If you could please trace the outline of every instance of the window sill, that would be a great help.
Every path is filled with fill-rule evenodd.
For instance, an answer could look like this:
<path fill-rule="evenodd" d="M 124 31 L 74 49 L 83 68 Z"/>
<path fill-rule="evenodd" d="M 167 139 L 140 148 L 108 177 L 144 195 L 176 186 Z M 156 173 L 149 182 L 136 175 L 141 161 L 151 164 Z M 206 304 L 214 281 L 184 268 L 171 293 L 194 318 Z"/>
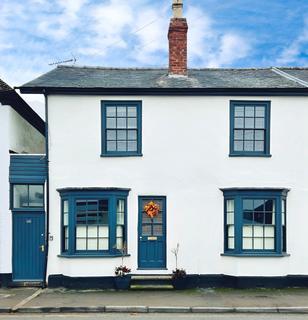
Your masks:
<path fill-rule="evenodd" d="M 99 255 L 91 254 L 59 254 L 58 257 L 61 258 L 81 258 L 120 258 L 123 256 L 120 254 L 108 254 L 102 255 L 104 254 Z M 124 257 L 128 257 L 131 255 L 129 254 L 125 254 Z"/>
<path fill-rule="evenodd" d="M 257 154 L 241 153 L 231 153 L 230 152 L 229 157 L 262 157 L 269 158 L 273 156 L 270 154 Z"/>
<path fill-rule="evenodd" d="M 143 155 L 142 153 L 128 154 L 122 153 L 124 154 L 104 154 L 104 153 L 99 156 L 101 157 L 142 157 Z"/>
<path fill-rule="evenodd" d="M 288 257 L 291 255 L 287 253 L 278 254 L 274 253 L 222 253 L 221 256 L 238 257 L 242 258 L 243 257 L 265 257 L 263 258 L 271 257 L 275 257 L 279 258 Z"/>

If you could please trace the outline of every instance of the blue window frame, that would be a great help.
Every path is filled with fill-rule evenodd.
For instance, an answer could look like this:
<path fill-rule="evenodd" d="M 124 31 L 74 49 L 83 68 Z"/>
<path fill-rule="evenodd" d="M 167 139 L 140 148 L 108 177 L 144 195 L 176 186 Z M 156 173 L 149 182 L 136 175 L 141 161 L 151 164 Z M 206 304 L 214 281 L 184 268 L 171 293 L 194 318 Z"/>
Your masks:
<path fill-rule="evenodd" d="M 61 253 L 65 255 L 87 256 L 91 255 L 96 256 L 104 255 L 108 256 L 118 255 L 127 248 L 127 203 L 128 189 L 113 189 L 107 190 L 67 189 L 59 190 L 61 198 Z"/>
<path fill-rule="evenodd" d="M 244 189 L 232 188 L 230 189 L 222 189 L 224 196 L 224 251 L 227 254 L 244 255 L 281 255 L 286 252 L 286 200 L 288 189 Z"/>
<path fill-rule="evenodd" d="M 102 111 L 102 156 L 142 156 L 142 105 L 141 101 L 102 101 L 101 105 Z"/>
<path fill-rule="evenodd" d="M 230 156 L 270 156 L 270 101 L 230 101 Z"/>

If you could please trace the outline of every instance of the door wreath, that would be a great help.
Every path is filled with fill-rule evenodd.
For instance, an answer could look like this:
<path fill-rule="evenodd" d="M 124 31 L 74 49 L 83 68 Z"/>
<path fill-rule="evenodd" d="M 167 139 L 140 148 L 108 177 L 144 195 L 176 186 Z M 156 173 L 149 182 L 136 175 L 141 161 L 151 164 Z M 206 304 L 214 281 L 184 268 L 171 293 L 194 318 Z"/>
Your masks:
<path fill-rule="evenodd" d="M 157 216 L 160 210 L 160 206 L 156 203 L 153 201 L 148 202 L 144 207 L 144 210 L 148 216 L 152 219 Z"/>

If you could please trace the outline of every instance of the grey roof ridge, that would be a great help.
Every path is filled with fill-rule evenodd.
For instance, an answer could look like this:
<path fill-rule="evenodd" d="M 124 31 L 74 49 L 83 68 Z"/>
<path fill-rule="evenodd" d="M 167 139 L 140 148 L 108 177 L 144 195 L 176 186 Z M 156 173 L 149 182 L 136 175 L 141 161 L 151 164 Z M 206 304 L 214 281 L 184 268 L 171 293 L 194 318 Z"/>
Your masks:
<path fill-rule="evenodd" d="M 272 67 L 271 70 L 275 73 L 287 79 L 302 85 L 303 86 L 308 88 L 308 82 L 307 82 L 289 74 L 287 72 L 283 71 L 276 67 Z"/>

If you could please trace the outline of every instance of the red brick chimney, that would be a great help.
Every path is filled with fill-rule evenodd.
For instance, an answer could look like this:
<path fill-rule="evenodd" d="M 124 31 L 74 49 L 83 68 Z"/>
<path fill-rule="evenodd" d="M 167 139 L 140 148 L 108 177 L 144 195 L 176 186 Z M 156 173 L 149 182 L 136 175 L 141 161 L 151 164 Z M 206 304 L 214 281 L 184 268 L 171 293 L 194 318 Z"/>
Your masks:
<path fill-rule="evenodd" d="M 186 18 L 183 18 L 183 0 L 173 0 L 172 8 L 173 10 L 173 17 L 170 22 L 168 35 L 169 45 L 169 75 L 187 76 L 187 38 L 188 27 L 187 23 Z"/>

